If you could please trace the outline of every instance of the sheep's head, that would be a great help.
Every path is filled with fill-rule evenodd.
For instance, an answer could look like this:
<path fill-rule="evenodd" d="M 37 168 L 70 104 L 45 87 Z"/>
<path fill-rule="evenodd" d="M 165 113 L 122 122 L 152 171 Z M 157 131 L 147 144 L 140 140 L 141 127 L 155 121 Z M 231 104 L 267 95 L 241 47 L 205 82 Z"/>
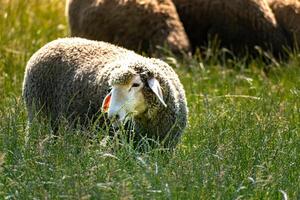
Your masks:
<path fill-rule="evenodd" d="M 158 99 L 161 104 L 166 107 L 166 103 L 164 102 L 161 87 L 157 79 L 153 77 L 146 78 L 144 74 L 140 73 L 135 70 L 128 68 L 118 70 L 118 73 L 112 74 L 111 77 L 110 84 L 112 88 L 111 92 L 107 95 L 103 101 L 102 106 L 102 111 L 107 112 L 109 118 L 113 120 L 113 125 L 119 125 L 120 123 L 124 123 L 128 120 L 140 115 L 145 112 L 148 108 L 147 100 L 144 95 L 146 90 L 151 92 L 153 96 Z"/>

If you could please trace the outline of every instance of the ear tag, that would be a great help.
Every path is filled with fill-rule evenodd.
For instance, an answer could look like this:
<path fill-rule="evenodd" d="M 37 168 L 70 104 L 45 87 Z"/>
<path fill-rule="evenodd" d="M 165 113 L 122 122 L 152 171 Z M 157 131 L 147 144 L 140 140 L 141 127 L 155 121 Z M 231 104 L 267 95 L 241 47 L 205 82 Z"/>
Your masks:
<path fill-rule="evenodd" d="M 152 78 L 147 81 L 149 86 L 154 93 L 158 98 L 165 108 L 166 106 L 167 108 L 167 106 L 164 100 L 163 101 L 163 96 L 161 88 L 159 83 L 157 79 L 153 78 Z"/>
<path fill-rule="evenodd" d="M 108 112 L 109 106 L 110 106 L 111 98 L 111 92 L 104 98 L 101 109 L 103 113 L 104 111 L 105 113 Z"/>

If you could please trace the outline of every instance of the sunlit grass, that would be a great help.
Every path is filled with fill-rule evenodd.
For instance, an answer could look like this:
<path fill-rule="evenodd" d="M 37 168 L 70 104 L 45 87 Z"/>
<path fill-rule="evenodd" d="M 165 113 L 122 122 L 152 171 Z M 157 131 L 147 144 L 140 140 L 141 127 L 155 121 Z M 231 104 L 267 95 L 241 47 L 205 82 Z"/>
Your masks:
<path fill-rule="evenodd" d="M 21 97 L 21 89 L 26 62 L 35 51 L 48 42 L 58 37 L 68 36 L 68 29 L 64 13 L 64 1 L 28 0 L 0 0 L 0 199 L 160 199 L 283 199 L 285 194 L 291 199 L 300 199 L 300 53 L 291 53 L 289 60 L 280 62 L 267 58 L 241 59 L 224 57 L 224 50 L 208 49 L 206 54 L 197 54 L 192 58 L 181 59 L 174 57 L 165 58 L 176 70 L 185 87 L 190 111 L 188 128 L 174 152 L 164 153 L 154 149 L 143 153 L 136 151 L 133 144 L 125 138 L 117 137 L 106 142 L 102 139 L 108 135 L 105 131 L 93 130 L 70 130 L 62 125 L 59 130 L 59 136 L 54 136 L 48 123 L 34 122 L 30 129 L 26 129 L 27 115 Z M 270 59 L 264 63 L 262 59 Z M 91 139 L 90 132 L 95 135 Z"/>

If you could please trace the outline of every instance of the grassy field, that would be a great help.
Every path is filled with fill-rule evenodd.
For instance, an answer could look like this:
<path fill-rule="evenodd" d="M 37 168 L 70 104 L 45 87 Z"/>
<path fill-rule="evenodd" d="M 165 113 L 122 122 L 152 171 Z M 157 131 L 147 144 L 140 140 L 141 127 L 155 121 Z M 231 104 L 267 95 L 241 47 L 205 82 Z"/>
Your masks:
<path fill-rule="evenodd" d="M 144 153 L 136 152 L 131 144 L 121 139 L 112 141 L 105 145 L 99 142 L 105 133 L 99 132 L 93 140 L 89 139 L 83 131 L 70 131 L 61 126 L 59 138 L 54 138 L 51 134 L 51 130 L 47 124 L 34 123 L 27 135 L 25 130 L 27 115 L 21 99 L 21 89 L 26 62 L 34 52 L 46 43 L 58 37 L 68 36 L 68 28 L 64 14 L 64 1 L 54 0 L 0 0 L 0 199 L 288 199 L 300 199 L 300 56 L 298 52 L 290 53 L 290 58 L 284 62 L 271 61 L 266 64 L 262 61 L 264 56 L 246 62 L 242 59 L 226 59 L 221 51 L 208 50 L 205 56 L 196 55 L 191 59 L 178 59 L 166 55 L 166 60 L 175 67 L 185 87 L 190 111 L 189 126 L 174 152 L 163 154 L 154 150 Z"/>

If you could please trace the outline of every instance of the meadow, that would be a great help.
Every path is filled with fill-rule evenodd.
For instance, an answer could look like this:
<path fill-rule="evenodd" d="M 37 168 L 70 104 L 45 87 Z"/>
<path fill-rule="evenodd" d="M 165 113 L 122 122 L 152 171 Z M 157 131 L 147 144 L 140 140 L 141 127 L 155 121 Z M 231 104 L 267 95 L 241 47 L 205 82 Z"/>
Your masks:
<path fill-rule="evenodd" d="M 162 153 L 154 148 L 144 153 L 135 150 L 132 144 L 125 139 L 113 140 L 104 144 L 102 138 L 107 133 L 97 132 L 93 138 L 87 137 L 86 131 L 76 130 L 70 131 L 65 127 L 60 127 L 58 137 L 54 137 L 48 124 L 35 122 L 26 132 L 27 114 L 21 96 L 22 84 L 26 62 L 34 52 L 51 40 L 69 35 L 68 27 L 64 11 L 64 1 L 54 0 L 0 0 L 0 199 L 215 199 L 300 199 L 300 52 L 290 51 L 288 60 L 279 61 L 264 53 L 254 59 L 225 57 L 226 50 L 208 47 L 205 53 L 197 53 L 191 58 L 179 58 L 167 53 L 164 59 L 174 67 L 186 90 L 189 109 L 189 125 L 184 134 L 180 143 L 174 151 Z"/>

